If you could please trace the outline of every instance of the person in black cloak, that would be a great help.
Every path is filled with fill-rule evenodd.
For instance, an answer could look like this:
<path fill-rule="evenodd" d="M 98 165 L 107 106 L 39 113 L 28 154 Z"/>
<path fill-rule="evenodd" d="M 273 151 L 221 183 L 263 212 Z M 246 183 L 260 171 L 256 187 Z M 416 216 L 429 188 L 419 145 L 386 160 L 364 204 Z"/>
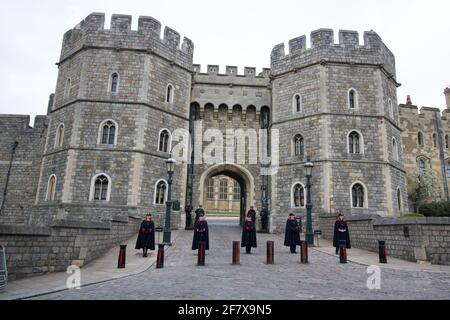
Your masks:
<path fill-rule="evenodd" d="M 152 220 L 152 215 L 148 214 L 145 218 L 140 227 L 139 233 L 136 244 L 135 249 L 140 250 L 138 249 L 143 249 L 143 257 L 147 257 L 148 250 L 155 250 L 155 228 L 154 223 Z"/>
<path fill-rule="evenodd" d="M 200 216 L 198 221 L 195 223 L 194 228 L 194 233 L 192 246 L 192 250 L 198 250 L 200 241 L 201 242 L 205 242 L 205 250 L 209 250 L 209 233 L 208 224 L 204 216 Z"/>
<path fill-rule="evenodd" d="M 203 205 L 199 205 L 199 207 L 195 212 L 196 216 L 195 218 L 195 222 L 199 221 L 200 216 L 201 217 L 204 217 L 206 214 L 202 206 Z"/>
<path fill-rule="evenodd" d="M 346 247 L 347 249 L 351 249 L 351 245 L 348 226 L 346 221 L 345 220 L 345 216 L 341 213 L 340 212 L 335 223 L 334 228 L 334 232 L 333 245 L 336 249 L 336 255 L 339 254 L 339 244 L 341 240 L 345 240 L 346 242 Z"/>
<path fill-rule="evenodd" d="M 250 209 L 247 214 L 247 217 L 251 217 L 252 220 L 255 224 L 256 220 L 256 212 L 253 206 L 251 206 Z"/>
<path fill-rule="evenodd" d="M 294 214 L 291 213 L 289 216 L 286 224 L 285 237 L 284 245 L 290 247 L 290 250 L 292 254 L 298 253 L 296 251 L 297 246 L 301 244 L 300 237 L 300 228 L 297 220 Z"/>
<path fill-rule="evenodd" d="M 257 243 L 256 232 L 255 223 L 253 222 L 251 217 L 247 217 L 244 224 L 243 229 L 241 247 L 245 247 L 246 249 L 246 253 L 249 254 L 251 253 L 251 248 L 257 248 Z"/>
<path fill-rule="evenodd" d="M 267 232 L 268 230 L 268 212 L 267 208 L 263 208 L 260 214 L 261 218 L 261 227 L 263 232 Z"/>

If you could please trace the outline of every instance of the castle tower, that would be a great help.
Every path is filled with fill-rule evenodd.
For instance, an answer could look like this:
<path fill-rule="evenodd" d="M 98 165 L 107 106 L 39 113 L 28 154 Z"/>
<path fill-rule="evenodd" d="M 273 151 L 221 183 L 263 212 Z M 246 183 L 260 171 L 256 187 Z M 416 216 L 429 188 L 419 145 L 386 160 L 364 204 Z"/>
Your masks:
<path fill-rule="evenodd" d="M 150 17 L 139 17 L 138 30 L 131 30 L 132 16 L 112 15 L 110 29 L 105 29 L 105 14 L 93 13 L 64 35 L 58 77 L 53 106 L 49 109 L 49 126 L 35 205 L 44 209 L 45 215 L 37 214 L 34 218 L 38 224 L 44 219 L 107 220 L 130 215 L 140 217 L 149 212 L 155 215 L 155 220 L 159 222 L 165 211 L 165 199 L 158 197 L 167 193 L 167 174 L 165 162 L 170 153 L 170 135 L 177 128 L 188 128 L 193 50 L 193 43 L 185 37 L 180 47 L 180 35 L 167 26 L 161 39 L 161 23 Z M 186 171 L 186 165 L 175 166 L 173 198 L 183 200 Z M 180 224 L 180 213 L 175 212 L 174 223 Z"/>
<path fill-rule="evenodd" d="M 395 58 L 376 33 L 371 31 L 364 33 L 364 44 L 360 46 L 358 33 L 354 31 L 339 31 L 339 44 L 334 43 L 333 30 L 321 29 L 311 33 L 311 48 L 307 48 L 305 35 L 289 41 L 289 54 L 285 53 L 285 44 L 275 45 L 271 57 L 271 68 L 273 99 L 273 130 L 278 130 L 280 135 L 280 168 L 278 174 L 272 177 L 272 223 L 281 228 L 288 212 L 306 216 L 305 193 L 306 182 L 304 164 L 309 156 L 315 165 L 313 172 L 312 198 L 316 224 L 318 215 L 334 214 L 338 210 L 348 215 L 375 213 L 384 216 L 394 216 L 408 211 L 405 173 L 402 166 L 401 141 L 398 115 L 395 70 Z"/>

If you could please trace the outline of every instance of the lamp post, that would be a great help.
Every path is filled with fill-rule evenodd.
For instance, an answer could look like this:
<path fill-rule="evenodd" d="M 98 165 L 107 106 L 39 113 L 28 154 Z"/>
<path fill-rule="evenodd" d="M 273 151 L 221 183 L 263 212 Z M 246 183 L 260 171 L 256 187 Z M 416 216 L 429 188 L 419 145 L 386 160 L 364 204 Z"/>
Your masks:
<path fill-rule="evenodd" d="M 313 207 L 311 199 L 311 193 L 312 181 L 311 183 L 312 175 L 312 170 L 314 166 L 314 164 L 308 159 L 304 166 L 306 174 L 307 182 L 306 189 L 307 187 L 307 205 L 306 203 L 307 214 L 306 239 L 305 239 L 308 244 L 308 245 L 313 246 L 314 244 L 314 237 L 312 223 L 312 207 Z"/>
<path fill-rule="evenodd" d="M 169 176 L 168 181 L 168 188 L 167 192 L 168 192 L 166 204 L 166 209 L 165 224 L 163 236 L 163 243 L 170 246 L 171 244 L 171 220 L 172 198 L 172 186 L 173 182 L 172 180 L 172 176 L 174 172 L 174 167 L 176 163 L 176 160 L 172 158 L 172 154 L 168 160 L 166 160 L 167 170 L 167 172 Z"/>

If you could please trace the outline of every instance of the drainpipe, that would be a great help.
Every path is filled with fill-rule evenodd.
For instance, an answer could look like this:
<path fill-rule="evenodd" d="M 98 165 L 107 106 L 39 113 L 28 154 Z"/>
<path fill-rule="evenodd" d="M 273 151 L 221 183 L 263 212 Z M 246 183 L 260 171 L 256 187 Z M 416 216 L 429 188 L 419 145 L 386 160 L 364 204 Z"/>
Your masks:
<path fill-rule="evenodd" d="M 17 147 L 19 143 L 16 140 L 12 146 L 12 148 L 9 166 L 6 177 L 5 188 L 4 187 L 3 197 L 0 206 L 0 215 L 1 215 L 3 210 L 6 199 L 8 187 L 11 171 L 14 158 Z"/>
<path fill-rule="evenodd" d="M 438 140 L 441 164 L 441 172 L 443 179 L 443 185 L 445 197 L 446 201 L 450 201 L 450 198 L 448 184 L 446 172 L 446 168 L 445 155 L 443 141 L 443 133 L 441 120 L 440 115 L 440 113 L 438 117 L 438 112 L 435 112 L 435 117 L 436 125 L 438 132 Z"/>

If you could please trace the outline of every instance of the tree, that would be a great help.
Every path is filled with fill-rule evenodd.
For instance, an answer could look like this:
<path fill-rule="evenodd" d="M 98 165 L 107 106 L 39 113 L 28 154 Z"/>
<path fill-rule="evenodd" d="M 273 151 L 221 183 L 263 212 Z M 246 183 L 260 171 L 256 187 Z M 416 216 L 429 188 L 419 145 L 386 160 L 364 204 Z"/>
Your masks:
<path fill-rule="evenodd" d="M 435 202 L 440 199 L 441 193 L 440 183 L 439 182 L 435 172 L 432 169 L 426 170 L 421 176 L 417 171 L 407 174 L 407 190 L 409 199 L 412 201 L 414 207 L 414 211 L 417 212 L 419 206 L 423 203 Z"/>

